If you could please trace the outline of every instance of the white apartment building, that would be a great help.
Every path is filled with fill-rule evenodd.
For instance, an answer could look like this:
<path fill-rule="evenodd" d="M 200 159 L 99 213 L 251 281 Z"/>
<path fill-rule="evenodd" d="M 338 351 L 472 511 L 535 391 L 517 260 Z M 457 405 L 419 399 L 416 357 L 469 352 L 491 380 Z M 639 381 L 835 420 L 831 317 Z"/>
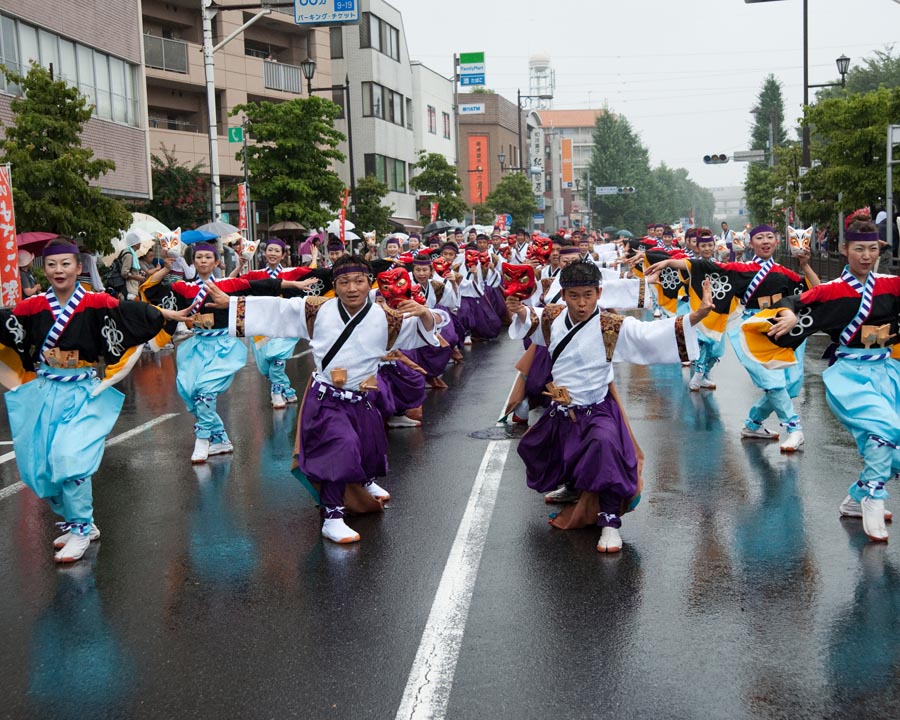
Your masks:
<path fill-rule="evenodd" d="M 455 162 L 453 131 L 453 81 L 442 78 L 418 63 L 411 64 L 400 10 L 382 0 L 362 0 L 360 24 L 330 28 L 330 59 L 332 76 L 338 84 L 348 77 L 350 86 L 350 111 L 353 139 L 353 166 L 357 180 L 371 173 L 387 184 L 390 191 L 386 201 L 394 207 L 393 221 L 409 228 L 419 227 L 416 197 L 409 187 L 411 165 L 416 162 L 419 148 L 444 153 L 450 162 Z M 349 184 L 349 168 L 346 164 L 338 169 L 343 180 Z M 335 125 L 347 135 L 347 121 L 341 118 Z M 449 114 L 450 138 L 445 131 L 445 114 Z M 434 125 L 429 122 L 433 108 Z"/>

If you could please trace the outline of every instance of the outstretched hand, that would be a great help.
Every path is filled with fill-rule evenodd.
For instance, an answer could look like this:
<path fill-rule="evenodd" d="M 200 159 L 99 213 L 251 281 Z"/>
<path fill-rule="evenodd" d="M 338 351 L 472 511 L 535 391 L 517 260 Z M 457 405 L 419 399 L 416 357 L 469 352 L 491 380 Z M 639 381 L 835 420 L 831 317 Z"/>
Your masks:
<path fill-rule="evenodd" d="M 703 280 L 703 290 L 701 302 L 698 308 L 690 313 L 689 317 L 691 325 L 694 326 L 703 320 L 714 308 L 713 302 L 711 281 L 708 277 Z"/>
<path fill-rule="evenodd" d="M 205 303 L 205 307 L 217 309 L 227 309 L 229 305 L 229 295 L 223 291 L 213 282 L 208 280 L 206 283 L 208 294 Z"/>
<path fill-rule="evenodd" d="M 779 313 L 767 335 L 773 339 L 777 339 L 789 333 L 798 323 L 798 317 L 794 312 L 788 309 L 782 308 Z"/>

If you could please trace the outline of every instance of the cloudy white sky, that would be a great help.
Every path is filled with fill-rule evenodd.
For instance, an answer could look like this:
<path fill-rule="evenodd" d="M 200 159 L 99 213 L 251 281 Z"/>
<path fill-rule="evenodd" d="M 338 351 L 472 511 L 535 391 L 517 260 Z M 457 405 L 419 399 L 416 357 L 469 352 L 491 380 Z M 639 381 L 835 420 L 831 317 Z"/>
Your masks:
<path fill-rule="evenodd" d="M 450 77 L 454 52 L 485 51 L 488 87 L 515 101 L 516 89 L 528 90 L 528 57 L 535 53 L 549 53 L 556 73 L 555 109 L 609 108 L 626 116 L 640 134 L 654 161 L 688 169 L 693 179 L 706 187 L 741 184 L 747 167 L 744 163 L 705 166 L 701 156 L 714 152 L 730 153 L 746 148 L 753 117 L 749 114 L 765 76 L 772 72 L 783 82 L 788 120 L 800 117 L 802 104 L 802 0 L 746 4 L 741 0 L 492 0 L 388 0 L 402 12 L 411 57 Z M 857 61 L 890 44 L 900 45 L 900 4 L 895 0 L 809 0 L 810 84 L 838 80 L 834 59 L 843 53 Z"/>

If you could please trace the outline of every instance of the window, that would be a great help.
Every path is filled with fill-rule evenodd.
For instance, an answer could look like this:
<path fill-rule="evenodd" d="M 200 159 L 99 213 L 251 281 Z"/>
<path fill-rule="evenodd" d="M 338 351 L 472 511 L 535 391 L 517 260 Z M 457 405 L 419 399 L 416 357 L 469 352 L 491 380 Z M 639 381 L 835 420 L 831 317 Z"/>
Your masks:
<path fill-rule="evenodd" d="M 331 59 L 340 59 L 344 57 L 343 52 L 342 27 L 338 26 L 330 27 L 330 55 Z"/>
<path fill-rule="evenodd" d="M 365 154 L 364 159 L 364 169 L 367 176 L 371 175 L 387 185 L 390 191 L 401 193 L 406 193 L 406 165 L 404 161 L 376 154 Z"/>
<path fill-rule="evenodd" d="M 381 52 L 399 62 L 400 58 L 400 37 L 399 30 L 371 13 L 363 13 L 360 25 L 360 47 L 373 49 Z"/>
<path fill-rule="evenodd" d="M 412 100 L 408 97 L 405 102 L 406 106 L 406 118 L 407 128 L 411 130 L 413 129 L 413 111 Z"/>
<path fill-rule="evenodd" d="M 451 138 L 451 119 L 449 113 L 442 113 L 443 127 L 443 136 L 446 140 Z"/>
<path fill-rule="evenodd" d="M 428 124 L 428 132 L 431 134 L 437 134 L 436 109 L 431 105 L 427 106 Z"/>
<path fill-rule="evenodd" d="M 373 82 L 362 82 L 363 115 L 367 117 L 376 117 L 401 126 L 405 125 L 404 114 L 407 104 L 403 95 Z"/>
<path fill-rule="evenodd" d="M 344 98 L 344 92 L 343 87 L 339 89 L 332 89 L 332 101 L 340 107 L 340 112 L 337 117 L 337 119 L 345 119 Z"/>
<path fill-rule="evenodd" d="M 0 14 L 0 61 L 12 70 L 26 73 L 31 60 L 49 69 L 52 64 L 54 76 L 77 88 L 94 110 L 96 117 L 137 126 L 141 125 L 137 72 L 138 66 L 7 16 Z M 10 93 L 17 93 L 19 89 L 0 80 L 0 90 Z"/>

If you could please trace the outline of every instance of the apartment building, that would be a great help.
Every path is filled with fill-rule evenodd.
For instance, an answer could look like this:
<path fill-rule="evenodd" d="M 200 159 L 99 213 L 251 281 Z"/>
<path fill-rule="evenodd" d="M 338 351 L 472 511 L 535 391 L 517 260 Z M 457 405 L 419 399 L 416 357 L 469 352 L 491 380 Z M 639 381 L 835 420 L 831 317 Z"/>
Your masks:
<path fill-rule="evenodd" d="M 317 60 L 313 87 L 330 87 L 332 83 L 328 29 L 307 29 L 294 24 L 292 8 L 277 8 L 239 34 L 215 54 L 216 111 L 218 122 L 218 142 L 221 183 L 224 198 L 229 186 L 243 179 L 243 164 L 236 156 L 241 146 L 228 142 L 227 126 L 241 125 L 241 118 L 228 116 L 234 107 L 247 102 L 279 102 L 308 96 L 306 83 L 298 64 L 309 56 Z M 202 50 L 202 17 L 198 0 L 143 0 L 141 6 L 150 150 L 160 156 L 164 147 L 180 160 L 191 164 L 202 163 L 209 169 L 208 113 Z M 218 11 L 213 20 L 213 43 L 217 44 L 253 17 L 256 10 Z M 347 152 L 346 142 L 341 151 Z"/>
<path fill-rule="evenodd" d="M 85 124 L 83 144 L 92 149 L 97 157 L 114 161 L 117 167 L 97 181 L 103 191 L 124 198 L 147 198 L 151 190 L 146 101 L 143 78 L 143 51 L 141 29 L 141 3 L 137 0 L 120 0 L 114 3 L 89 0 L 76 3 L 40 2 L 33 0 L 4 0 L 0 13 L 0 61 L 10 69 L 26 73 L 32 61 L 53 69 L 54 75 L 77 87 L 95 106 L 93 117 Z M 0 120 L 8 124 L 12 118 L 10 102 L 18 88 L 10 87 L 0 77 Z"/>

